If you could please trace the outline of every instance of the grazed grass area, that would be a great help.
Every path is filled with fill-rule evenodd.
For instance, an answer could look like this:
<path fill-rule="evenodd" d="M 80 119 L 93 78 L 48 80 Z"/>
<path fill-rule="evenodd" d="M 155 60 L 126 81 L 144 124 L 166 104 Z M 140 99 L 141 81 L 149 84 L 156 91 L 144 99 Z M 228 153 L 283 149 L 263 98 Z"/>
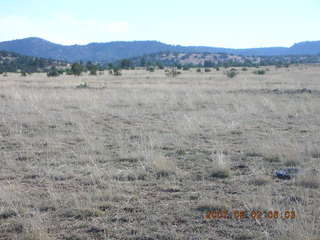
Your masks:
<path fill-rule="evenodd" d="M 271 68 L 264 76 L 252 74 L 253 68 L 230 79 L 221 70 L 202 73 L 187 71 L 175 78 L 167 78 L 163 70 L 152 73 L 141 70 L 123 72 L 122 76 L 116 77 L 110 75 L 48 78 L 43 73 L 25 77 L 12 74 L 0 78 L 0 239 L 73 239 L 238 239 L 315 239 L 319 236 L 320 192 L 319 172 L 320 114 L 320 66 L 297 66 L 286 69 Z M 296 219 L 204 219 L 209 210 L 281 211 L 292 210 L 296 212 Z M 299 177 L 289 180 L 282 180 L 274 177 L 274 171 L 288 166 L 294 166 L 301 169 Z M 87 87 L 76 88 L 82 82 L 87 82 Z M 305 88 L 312 91 L 296 91 Z"/>

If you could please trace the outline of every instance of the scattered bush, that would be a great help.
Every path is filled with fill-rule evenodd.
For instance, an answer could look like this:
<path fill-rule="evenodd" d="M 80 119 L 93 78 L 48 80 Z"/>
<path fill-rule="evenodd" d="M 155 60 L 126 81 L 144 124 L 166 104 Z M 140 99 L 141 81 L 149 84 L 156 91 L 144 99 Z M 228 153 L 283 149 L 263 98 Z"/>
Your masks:
<path fill-rule="evenodd" d="M 272 154 L 268 156 L 264 156 L 264 160 L 270 163 L 277 163 L 281 162 L 280 156 L 275 154 L 274 155 Z"/>
<path fill-rule="evenodd" d="M 226 71 L 226 74 L 228 78 L 234 78 L 238 73 L 238 72 L 233 70 L 230 70 Z"/>
<path fill-rule="evenodd" d="M 54 67 L 52 67 L 48 73 L 47 71 L 47 76 L 50 77 L 56 77 L 60 75 L 59 71 Z"/>
<path fill-rule="evenodd" d="M 109 70 L 109 74 L 113 75 L 114 76 L 121 76 L 122 74 L 120 69 L 115 67 L 113 69 Z"/>
<path fill-rule="evenodd" d="M 215 168 L 217 169 L 212 169 L 209 174 L 209 177 L 214 178 L 226 178 L 230 176 L 230 170 L 227 168 Z"/>
<path fill-rule="evenodd" d="M 207 72 L 211 72 L 211 69 L 209 68 L 205 68 L 205 70 L 203 71 Z"/>
<path fill-rule="evenodd" d="M 77 88 L 87 88 L 88 86 L 89 85 L 85 82 L 84 82 L 80 83 L 80 84 L 75 87 Z"/>
<path fill-rule="evenodd" d="M 75 209 L 65 209 L 60 211 L 60 215 L 63 217 L 67 218 L 80 219 L 80 220 L 89 218 L 94 217 L 102 216 L 103 214 L 104 213 L 99 210 L 95 209 L 79 209 L 73 208 Z"/>
<path fill-rule="evenodd" d="M 264 70 L 257 70 L 252 73 L 259 75 L 263 75 L 267 72 Z"/>
<path fill-rule="evenodd" d="M 183 71 L 187 71 L 191 68 L 188 66 L 183 66 L 183 70 L 182 68 Z"/>
<path fill-rule="evenodd" d="M 0 219 L 6 219 L 17 216 L 17 213 L 15 211 L 11 210 L 8 210 L 0 212 Z"/>
<path fill-rule="evenodd" d="M 176 70 L 175 68 L 170 69 L 172 70 L 166 71 L 166 76 L 169 77 L 173 77 L 173 78 L 180 74 L 181 74 L 181 72 Z"/>
<path fill-rule="evenodd" d="M 146 71 L 147 70 L 149 72 L 154 72 L 155 70 L 155 68 L 153 67 L 147 67 Z"/>
<path fill-rule="evenodd" d="M 199 68 L 195 71 L 199 72 L 202 72 L 201 68 Z"/>
<path fill-rule="evenodd" d="M 265 184 L 271 183 L 271 178 L 267 176 L 257 176 L 249 182 L 252 184 L 258 186 L 267 185 Z"/>
<path fill-rule="evenodd" d="M 310 188 L 315 189 L 320 188 L 320 176 L 318 174 L 308 173 L 307 172 L 302 175 L 299 176 L 296 182 L 297 185 L 307 188 Z"/>
<path fill-rule="evenodd" d="M 80 64 L 78 63 L 74 63 L 73 65 L 72 63 L 71 70 L 72 74 L 76 76 L 80 76 L 83 71 L 84 71 L 84 67 Z"/>

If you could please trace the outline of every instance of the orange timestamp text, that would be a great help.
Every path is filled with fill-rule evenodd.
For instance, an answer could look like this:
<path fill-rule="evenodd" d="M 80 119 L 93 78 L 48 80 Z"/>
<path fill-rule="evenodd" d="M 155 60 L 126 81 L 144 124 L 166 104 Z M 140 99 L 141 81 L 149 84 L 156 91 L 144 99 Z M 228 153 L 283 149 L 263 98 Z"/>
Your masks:
<path fill-rule="evenodd" d="M 249 211 L 245 210 L 231 210 L 233 211 L 225 210 L 212 210 L 207 213 L 204 217 L 206 219 L 246 219 L 251 218 L 257 220 L 265 218 L 266 219 L 295 219 L 297 216 L 295 211 L 293 210 L 286 210 L 282 211 L 274 210 L 268 210 L 264 211 L 256 210 Z"/>

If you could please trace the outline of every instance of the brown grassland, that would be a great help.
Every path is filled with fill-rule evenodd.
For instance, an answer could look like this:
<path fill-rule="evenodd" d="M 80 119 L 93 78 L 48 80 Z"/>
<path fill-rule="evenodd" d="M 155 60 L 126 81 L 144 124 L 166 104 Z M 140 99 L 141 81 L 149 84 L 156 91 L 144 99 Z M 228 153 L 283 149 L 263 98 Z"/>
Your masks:
<path fill-rule="evenodd" d="M 35 74 L 25 77 L 16 74 L 0 75 L 0 240 L 36 240 L 63 239 L 67 240 L 106 239 L 164 240 L 178 239 L 297 240 L 320 240 L 320 230 L 320 66 L 312 65 L 301 65 L 277 69 L 273 67 L 263 75 L 252 74 L 253 68 L 241 72 L 232 79 L 223 74 L 224 69 L 198 74 L 195 69 L 186 71 L 174 78 L 167 77 L 162 69 L 151 73 L 144 70 L 123 71 L 122 76 L 112 76 L 107 73 L 97 76 L 64 76 L 49 78 L 42 74 Z M 297 214 L 294 219 L 255 219 L 251 218 L 207 219 L 203 217 L 211 210 L 276 211 L 292 210 Z M 285 180 L 274 178 L 275 170 L 288 167 L 293 166 L 301 170 L 295 179 Z M 86 82 L 88 87 L 76 88 L 82 82 Z M 299 91 L 305 87 L 311 91 Z"/>

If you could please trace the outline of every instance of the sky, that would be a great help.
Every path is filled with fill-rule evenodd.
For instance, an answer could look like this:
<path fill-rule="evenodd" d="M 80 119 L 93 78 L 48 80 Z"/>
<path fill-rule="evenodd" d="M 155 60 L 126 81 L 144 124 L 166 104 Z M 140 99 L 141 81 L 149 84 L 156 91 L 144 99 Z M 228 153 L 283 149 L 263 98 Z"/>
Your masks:
<path fill-rule="evenodd" d="M 120 0 L 116 1 L 100 0 L 0 0 L 0 41 L 5 41 L 29 37 L 39 37 L 57 43 L 66 45 L 79 44 L 83 45 L 92 42 L 128 41 L 139 40 L 155 40 L 170 44 L 190 46 L 208 46 L 234 48 L 243 48 L 281 46 L 288 47 L 298 42 L 320 40 L 320 0 L 199 0 L 195 1 L 183 0 Z"/>

